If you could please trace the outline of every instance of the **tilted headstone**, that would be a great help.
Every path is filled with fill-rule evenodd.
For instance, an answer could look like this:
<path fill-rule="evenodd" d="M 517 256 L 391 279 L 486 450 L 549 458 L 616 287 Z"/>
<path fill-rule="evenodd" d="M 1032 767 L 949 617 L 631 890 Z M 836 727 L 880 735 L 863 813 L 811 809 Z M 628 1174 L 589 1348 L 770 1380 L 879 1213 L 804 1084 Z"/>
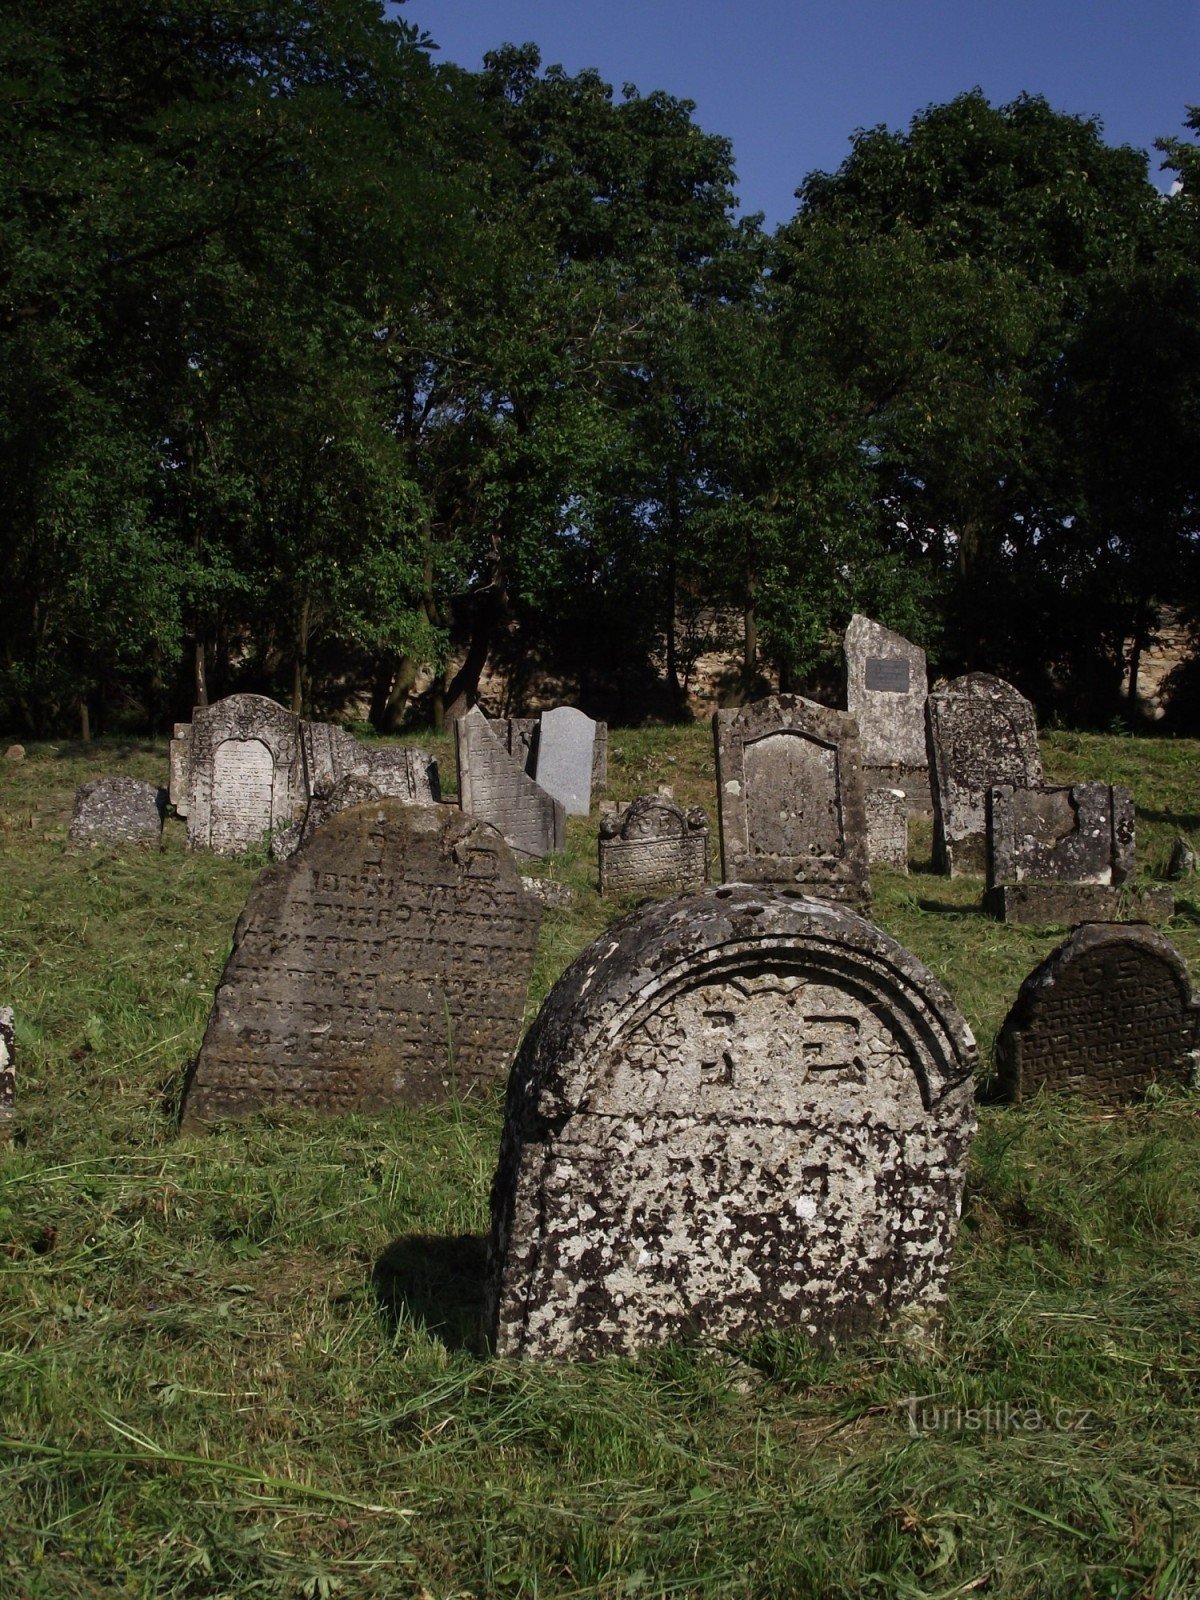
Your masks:
<path fill-rule="evenodd" d="M 277 703 L 258 695 L 234 695 L 193 712 L 187 824 L 188 845 L 193 849 L 209 849 L 221 854 L 240 854 L 268 839 L 280 854 L 294 847 L 308 798 L 301 751 L 300 719 Z"/>
<path fill-rule="evenodd" d="M 1033 707 L 1012 685 L 990 674 L 972 672 L 931 693 L 927 701 L 927 725 L 934 808 L 934 869 L 952 875 L 986 873 L 988 791 L 999 784 L 1022 788 L 1042 785 L 1043 775 Z"/>
<path fill-rule="evenodd" d="M 1026 978 L 996 1042 L 996 1068 L 1001 1090 L 1013 1101 L 1025 1100 L 1041 1089 L 1051 1092 L 1067 1091 L 1097 1101 L 1116 1104 L 1140 1095 L 1151 1082 L 1183 1084 L 1194 1079 L 1200 1035 L 1200 1004 L 1181 956 L 1165 938 L 1145 927 L 1094 923 L 1078 929 Z"/>
<path fill-rule="evenodd" d="M 671 889 L 679 891 L 704 887 L 708 880 L 709 829 L 706 814 L 698 806 L 685 812 L 674 800 L 658 795 L 645 795 L 634 800 L 630 805 L 601 817 L 598 844 L 600 894 L 605 895 Z"/>
<path fill-rule="evenodd" d="M 870 896 L 864 793 L 856 724 L 850 716 L 795 695 L 774 695 L 737 710 L 719 711 L 714 717 L 722 871 L 726 881 L 792 883 L 817 896 L 865 907 Z"/>
<path fill-rule="evenodd" d="M 869 859 L 872 864 L 883 864 L 903 873 L 908 873 L 908 819 L 910 810 L 904 790 L 889 788 L 867 788 L 865 795 L 865 807 Z"/>
<path fill-rule="evenodd" d="M 169 748 L 168 801 L 179 817 L 186 818 L 188 810 L 188 795 L 190 787 L 191 740 L 191 725 L 187 723 L 174 723 Z"/>
<path fill-rule="evenodd" d="M 795 1328 L 824 1341 L 891 1322 L 921 1325 L 937 1315 L 956 1232 L 967 1152 L 974 1129 L 974 1041 L 949 996 L 917 961 L 885 934 L 845 908 L 768 886 L 735 885 L 659 902 L 619 922 L 582 953 L 554 987 L 520 1052 L 509 1081 L 503 1139 L 493 1190 L 487 1316 L 492 1346 L 502 1357 L 571 1358 L 628 1352 L 675 1338 L 731 1341 L 768 1328 Z"/>
<path fill-rule="evenodd" d="M 563 805 L 567 815 L 586 816 L 590 813 L 596 723 L 575 707 L 561 706 L 543 712 L 540 719 L 534 775 L 539 786 Z"/>
<path fill-rule="evenodd" d="M 928 688 L 925 652 L 898 634 L 862 615 L 853 615 L 844 638 L 847 708 L 858 724 L 866 788 L 900 789 L 904 793 L 910 813 L 928 814 L 931 805 L 925 723 L 925 704 Z"/>
<path fill-rule="evenodd" d="M 159 848 L 161 841 L 166 792 L 154 785 L 126 776 L 91 779 L 77 788 L 68 834 L 70 841 L 78 845 L 117 844 L 136 844 Z"/>
<path fill-rule="evenodd" d="M 518 856 L 541 857 L 565 848 L 565 812 L 563 806 L 527 775 L 476 706 L 472 708 L 454 723 L 459 782 L 459 803 L 462 810 L 495 826 Z"/>
<path fill-rule="evenodd" d="M 0 1007 L 0 1135 L 3 1135 L 15 1112 L 15 1064 L 16 1060 L 14 1015 L 11 1007 Z"/>
<path fill-rule="evenodd" d="M 265 868 L 246 903 L 184 1099 L 183 1122 L 188 1125 L 286 1103 L 329 1112 L 370 1111 L 397 1104 L 444 1102 L 482 1090 L 507 1068 L 518 1038 L 541 912 L 521 886 L 511 854 L 495 830 L 448 807 L 414 806 L 389 798 L 342 812 L 317 829 L 290 860 Z"/>

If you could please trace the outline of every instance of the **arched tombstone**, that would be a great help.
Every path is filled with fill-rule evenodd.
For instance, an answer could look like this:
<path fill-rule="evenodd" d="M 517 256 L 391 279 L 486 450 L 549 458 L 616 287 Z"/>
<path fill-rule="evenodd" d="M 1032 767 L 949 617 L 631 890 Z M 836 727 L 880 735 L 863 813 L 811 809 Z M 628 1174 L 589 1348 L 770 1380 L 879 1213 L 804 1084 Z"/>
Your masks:
<path fill-rule="evenodd" d="M 239 855 L 268 838 L 279 843 L 279 855 L 294 847 L 307 800 L 300 736 L 300 719 L 275 702 L 259 695 L 235 695 L 194 711 L 191 727 L 187 832 L 189 848 Z"/>
<path fill-rule="evenodd" d="M 602 896 L 648 890 L 700 888 L 708 881 L 708 818 L 698 806 L 684 810 L 672 799 L 658 794 L 639 796 L 626 807 L 601 818 L 598 841 L 599 881 Z"/>
<path fill-rule="evenodd" d="M 926 1324 L 940 1307 L 960 1207 L 965 1159 L 974 1128 L 974 1041 L 955 1005 L 933 977 L 892 939 L 845 908 L 769 886 L 728 885 L 681 896 L 641 909 L 608 931 L 578 957 L 549 995 L 510 1075 L 500 1160 L 493 1188 L 487 1322 L 497 1354 L 538 1358 L 590 1357 L 690 1337 L 721 1341 L 790 1326 L 824 1341 L 889 1322 Z"/>
<path fill-rule="evenodd" d="M 1163 936 L 1143 926 L 1099 922 L 1081 927 L 1027 977 L 996 1041 L 997 1080 L 1005 1097 L 1018 1103 L 1039 1091 L 1069 1092 L 1094 1101 L 1118 1104 L 1140 1096 L 1151 1082 L 1186 1084 L 1194 1079 L 1200 1045 L 1200 1005 L 1183 958 Z"/>

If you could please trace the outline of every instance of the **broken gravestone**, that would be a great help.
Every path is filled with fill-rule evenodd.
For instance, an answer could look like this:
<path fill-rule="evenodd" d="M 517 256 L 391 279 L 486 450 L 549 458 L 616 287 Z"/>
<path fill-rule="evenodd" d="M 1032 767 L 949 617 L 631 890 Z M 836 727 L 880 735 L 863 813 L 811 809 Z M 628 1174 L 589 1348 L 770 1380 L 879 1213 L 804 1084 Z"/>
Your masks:
<path fill-rule="evenodd" d="M 847 709 L 858 724 L 865 788 L 901 789 L 910 814 L 929 815 L 930 793 L 925 718 L 927 691 L 926 653 L 900 635 L 859 614 L 853 616 L 844 637 Z"/>
<path fill-rule="evenodd" d="M 285 1103 L 330 1112 L 371 1111 L 397 1104 L 444 1103 L 480 1091 L 506 1070 L 518 1038 L 541 912 L 522 887 L 511 856 L 496 830 L 448 807 L 414 806 L 389 798 L 342 812 L 320 827 L 289 860 L 261 873 L 238 923 L 201 1048 L 185 1092 L 182 1117 L 185 1126 Z"/>
<path fill-rule="evenodd" d="M 1076 925 L 1085 922 L 1132 920 L 1163 921 L 1172 915 L 1175 903 L 1169 890 L 1159 887 L 1142 889 L 1134 886 L 1136 825 L 1133 798 L 1128 788 L 1097 783 L 1019 789 L 1006 784 L 990 788 L 988 810 L 988 908 L 1003 921 L 1014 923 Z"/>
<path fill-rule="evenodd" d="M 4 1135 L 7 1128 L 11 1123 L 15 1109 L 15 1034 L 13 1009 L 9 1007 L 0 1007 L 0 1136 Z"/>
<path fill-rule="evenodd" d="M 293 848 L 307 802 L 298 717 L 278 704 L 259 695 L 234 695 L 194 711 L 191 725 L 187 829 L 188 847 L 238 855 L 268 839 L 281 855 Z"/>
<path fill-rule="evenodd" d="M 523 1045 L 509 1081 L 502 1147 L 493 1191 L 487 1317 L 493 1349 L 501 1356 L 572 1358 L 629 1352 L 676 1338 L 729 1341 L 772 1328 L 794 1328 L 825 1341 L 884 1324 L 924 1326 L 939 1312 L 957 1226 L 967 1151 L 974 1131 L 974 1041 L 952 1001 L 932 976 L 893 940 L 845 908 L 767 886 L 735 885 L 659 902 L 619 922 L 582 953 L 555 986 Z"/>
<path fill-rule="evenodd" d="M 707 883 L 709 835 L 707 817 L 699 806 L 684 811 L 674 800 L 661 795 L 643 795 L 623 808 L 604 814 L 600 823 L 598 845 L 600 893 L 606 895 L 670 889 L 678 891 L 701 888 Z"/>
<path fill-rule="evenodd" d="M 454 723 L 459 777 L 459 803 L 462 810 L 495 826 L 518 856 L 541 857 L 565 848 L 565 809 L 526 774 L 518 760 L 511 755 L 479 709 L 474 707 Z"/>
<path fill-rule="evenodd" d="M 590 812 L 596 726 L 593 720 L 574 707 L 562 706 L 542 712 L 539 724 L 534 775 L 539 786 L 563 805 L 567 815 L 587 816 Z"/>
<path fill-rule="evenodd" d="M 1181 956 L 1162 935 L 1138 925 L 1091 924 L 1078 929 L 1026 978 L 996 1044 L 997 1081 L 1007 1098 L 1018 1103 L 1043 1089 L 1049 1092 L 1070 1092 L 1095 1101 L 1117 1104 L 1139 1096 L 1151 1082 L 1184 1084 L 1194 1079 L 1200 1035 L 1200 1004 Z"/>
<path fill-rule="evenodd" d="M 985 875 L 988 791 L 999 784 L 1022 788 L 1042 785 L 1043 773 L 1033 707 L 1012 685 L 990 674 L 972 672 L 929 694 L 926 710 L 934 812 L 933 868 L 949 875 Z"/>
<path fill-rule="evenodd" d="M 432 804 L 440 800 L 440 783 L 436 761 L 428 752 L 413 746 L 365 744 L 346 731 L 331 724 L 303 721 L 300 726 L 306 786 L 309 797 L 331 790 L 346 777 L 366 779 L 378 795 L 402 799 L 415 804 Z"/>
<path fill-rule="evenodd" d="M 870 897 L 865 804 L 856 722 L 850 716 L 795 695 L 780 694 L 714 716 L 720 844 L 725 881 L 792 883 L 819 897 L 865 907 Z"/>
<path fill-rule="evenodd" d="M 92 779 L 77 788 L 68 834 L 69 840 L 76 845 L 135 844 L 159 848 L 167 793 L 151 784 L 126 776 Z"/>

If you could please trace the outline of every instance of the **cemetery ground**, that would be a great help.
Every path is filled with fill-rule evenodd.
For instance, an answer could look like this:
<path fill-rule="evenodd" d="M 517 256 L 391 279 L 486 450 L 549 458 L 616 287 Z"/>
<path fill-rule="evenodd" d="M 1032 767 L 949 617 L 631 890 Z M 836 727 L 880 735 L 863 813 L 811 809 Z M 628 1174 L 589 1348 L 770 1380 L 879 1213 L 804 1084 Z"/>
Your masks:
<path fill-rule="evenodd" d="M 488 1360 L 474 1346 L 488 1194 L 497 1152 L 503 1094 L 433 1110 L 328 1121 L 288 1111 L 180 1137 L 174 1119 L 184 1069 L 197 1049 L 241 905 L 262 861 L 185 854 L 182 823 L 168 822 L 164 851 L 64 851 L 75 785 L 107 771 L 164 782 L 166 743 L 30 747 L 27 761 L 0 767 L 0 1000 L 17 1011 L 17 1106 L 11 1148 L 0 1149 L 0 1596 L 815 1596 L 1196 1597 L 1200 1588 L 1200 1099 L 1165 1091 L 1119 1112 L 1042 1099 L 1016 1109 L 982 1104 L 942 1338 L 928 1348 L 876 1339 L 830 1354 L 795 1336 L 767 1335 L 736 1349 L 669 1348 L 634 1359 L 549 1367 Z M 986 1075 L 994 1038 L 1025 974 L 1066 935 L 995 923 L 981 914 L 982 881 L 931 875 L 928 832 L 917 835 L 910 877 L 874 869 L 874 919 L 922 959 L 953 994 L 976 1034 Z M 1137 799 L 1140 868 L 1161 873 L 1176 832 L 1200 843 L 1196 743 L 1054 733 L 1042 737 L 1048 779 L 1128 783 Z M 545 912 L 527 1017 L 574 954 L 631 904 L 598 899 L 594 815 L 569 819 L 566 854 L 528 868 L 572 883 L 575 903 Z M 709 729 L 612 731 L 608 794 L 625 800 L 663 783 L 716 818 Z M 1182 882 L 1168 935 L 1200 977 L 1200 888 Z M 448 779 L 452 744 L 424 737 Z"/>

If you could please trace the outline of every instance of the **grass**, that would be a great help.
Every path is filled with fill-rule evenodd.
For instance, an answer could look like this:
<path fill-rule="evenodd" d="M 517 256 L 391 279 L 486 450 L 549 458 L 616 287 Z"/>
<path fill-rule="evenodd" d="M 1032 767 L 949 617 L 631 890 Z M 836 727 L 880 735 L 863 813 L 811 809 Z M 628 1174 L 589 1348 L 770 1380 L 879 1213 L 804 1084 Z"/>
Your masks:
<path fill-rule="evenodd" d="M 1115 1600 L 1182 1600 L 1200 1595 L 1200 1121 L 1187 1094 L 1162 1094 L 1115 1113 L 1046 1100 L 1020 1110 L 982 1106 L 944 1334 L 935 1349 L 867 1343 L 832 1355 L 793 1337 L 767 1334 L 739 1349 L 668 1348 L 633 1360 L 548 1369 L 483 1359 L 471 1344 L 501 1097 L 446 1110 L 324 1122 L 291 1111 L 180 1138 L 172 1110 L 257 863 L 186 855 L 177 822 L 162 853 L 64 850 L 74 786 L 101 771 L 164 779 L 165 745 L 108 745 L 33 747 L 25 764 L 0 766 L 0 998 L 17 1009 L 19 1104 L 11 1147 L 0 1151 L 0 1596 L 44 1597 L 600 1596 L 1104 1597 Z M 979 1037 L 983 1062 L 1022 977 L 1062 935 L 994 924 L 980 913 L 981 884 L 879 873 L 874 916 L 943 978 Z M 1176 830 L 1197 839 L 1196 743 L 1050 733 L 1042 743 L 1049 774 L 1130 782 L 1138 800 L 1141 859 L 1160 867 Z M 575 904 L 545 914 L 530 1011 L 574 954 L 627 906 L 594 892 L 595 819 L 570 821 L 567 853 L 539 869 L 576 885 Z M 609 793 L 623 797 L 670 782 L 682 804 L 714 802 L 707 729 L 613 731 Z M 1200 972 L 1200 908 L 1186 886 L 1169 936 Z"/>

